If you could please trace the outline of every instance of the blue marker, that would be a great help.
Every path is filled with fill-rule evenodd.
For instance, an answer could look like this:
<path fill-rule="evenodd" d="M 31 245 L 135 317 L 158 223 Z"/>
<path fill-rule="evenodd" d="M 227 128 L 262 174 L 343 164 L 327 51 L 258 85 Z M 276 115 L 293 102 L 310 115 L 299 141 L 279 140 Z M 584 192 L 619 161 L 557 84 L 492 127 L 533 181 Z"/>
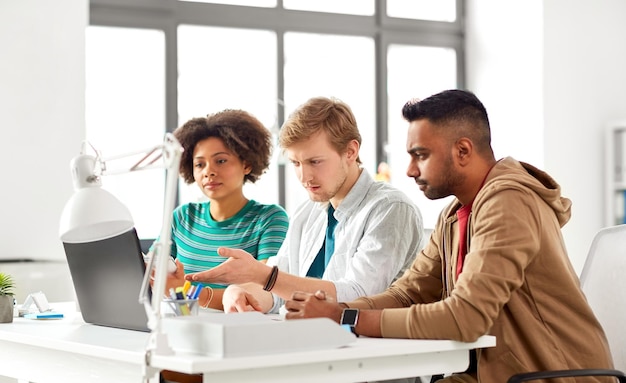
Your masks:
<path fill-rule="evenodd" d="M 49 312 L 44 312 L 42 313 L 32 313 L 26 314 L 25 313 L 24 318 L 31 319 L 59 319 L 64 317 L 65 316 L 61 313 Z"/>
<path fill-rule="evenodd" d="M 192 295 L 191 299 L 198 299 L 200 293 L 204 286 L 200 283 L 197 286 L 196 290 L 194 292 L 193 297 Z"/>

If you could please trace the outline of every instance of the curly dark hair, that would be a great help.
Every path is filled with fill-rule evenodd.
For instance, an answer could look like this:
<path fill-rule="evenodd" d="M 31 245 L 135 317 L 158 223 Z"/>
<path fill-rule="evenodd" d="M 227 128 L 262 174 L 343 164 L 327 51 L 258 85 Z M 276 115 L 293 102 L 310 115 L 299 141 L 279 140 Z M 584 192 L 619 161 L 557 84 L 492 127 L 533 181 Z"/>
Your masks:
<path fill-rule="evenodd" d="M 246 111 L 240 110 L 227 109 L 210 115 L 206 117 L 193 118 L 175 130 L 173 134 L 184 148 L 180 164 L 179 174 L 188 185 L 195 182 L 193 171 L 193 152 L 198 142 L 211 137 L 221 138 L 227 148 L 234 153 L 252 169 L 245 177 L 244 182 L 256 182 L 269 166 L 272 150 L 271 133 L 258 119 Z"/>

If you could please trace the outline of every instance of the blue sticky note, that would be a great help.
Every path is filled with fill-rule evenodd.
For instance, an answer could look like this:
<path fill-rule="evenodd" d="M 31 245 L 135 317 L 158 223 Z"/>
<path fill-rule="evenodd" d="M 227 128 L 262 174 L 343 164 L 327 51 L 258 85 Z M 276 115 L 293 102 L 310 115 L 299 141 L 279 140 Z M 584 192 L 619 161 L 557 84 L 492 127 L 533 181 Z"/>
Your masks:
<path fill-rule="evenodd" d="M 58 319 L 63 318 L 63 314 L 61 313 L 49 312 L 44 312 L 42 313 L 34 313 L 26 314 L 25 313 L 24 318 L 31 319 Z"/>

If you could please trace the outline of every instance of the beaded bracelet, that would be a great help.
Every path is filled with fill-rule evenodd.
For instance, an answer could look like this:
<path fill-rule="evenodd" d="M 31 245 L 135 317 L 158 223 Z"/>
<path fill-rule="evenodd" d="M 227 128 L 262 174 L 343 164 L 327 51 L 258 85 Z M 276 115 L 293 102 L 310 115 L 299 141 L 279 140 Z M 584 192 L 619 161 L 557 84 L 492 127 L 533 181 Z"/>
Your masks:
<path fill-rule="evenodd" d="M 213 298 L 213 289 L 209 286 L 205 286 L 205 290 L 208 289 L 209 294 L 209 298 L 208 298 L 206 303 L 200 307 L 204 309 L 208 309 L 211 302 Z"/>
<path fill-rule="evenodd" d="M 267 282 L 263 288 L 263 290 L 267 291 L 271 291 L 274 286 L 277 279 L 278 273 L 278 266 L 274 265 L 276 266 L 273 266 Z"/>

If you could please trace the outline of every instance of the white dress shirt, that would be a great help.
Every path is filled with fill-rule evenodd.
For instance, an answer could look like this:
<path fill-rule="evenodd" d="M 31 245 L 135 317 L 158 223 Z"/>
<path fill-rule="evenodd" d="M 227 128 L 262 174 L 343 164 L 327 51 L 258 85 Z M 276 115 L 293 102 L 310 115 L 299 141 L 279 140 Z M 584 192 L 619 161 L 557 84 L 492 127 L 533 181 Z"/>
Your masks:
<path fill-rule="evenodd" d="M 415 204 L 401 191 L 384 182 L 376 182 L 364 168 L 358 179 L 334 213 L 338 223 L 335 229 L 335 250 L 322 278 L 334 282 L 336 288 L 338 301 L 351 301 L 361 296 L 377 294 L 385 290 L 411 263 L 422 247 L 424 234 L 421 213 Z M 277 265 L 281 271 L 300 276 L 305 276 L 324 242 L 327 223 L 328 202 L 321 203 L 308 200 L 301 205 L 290 219 L 287 235 L 277 255 L 268 259 L 267 265 Z M 285 302 L 274 294 L 274 305 L 271 312 L 276 312 Z"/>

